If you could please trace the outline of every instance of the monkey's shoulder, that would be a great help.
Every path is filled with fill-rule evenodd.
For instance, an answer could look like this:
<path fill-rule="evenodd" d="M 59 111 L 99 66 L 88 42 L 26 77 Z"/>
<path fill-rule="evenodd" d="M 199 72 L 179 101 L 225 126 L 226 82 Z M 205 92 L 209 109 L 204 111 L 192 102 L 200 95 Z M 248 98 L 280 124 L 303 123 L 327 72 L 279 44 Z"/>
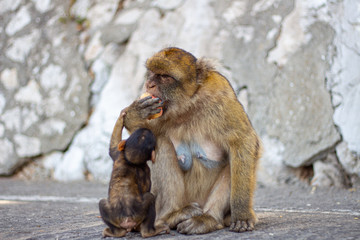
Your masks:
<path fill-rule="evenodd" d="M 236 98 L 236 94 L 227 78 L 220 73 L 216 71 L 211 71 L 203 81 L 199 92 L 200 95 L 205 94 L 210 94 L 215 97 L 219 97 L 227 100 Z"/>

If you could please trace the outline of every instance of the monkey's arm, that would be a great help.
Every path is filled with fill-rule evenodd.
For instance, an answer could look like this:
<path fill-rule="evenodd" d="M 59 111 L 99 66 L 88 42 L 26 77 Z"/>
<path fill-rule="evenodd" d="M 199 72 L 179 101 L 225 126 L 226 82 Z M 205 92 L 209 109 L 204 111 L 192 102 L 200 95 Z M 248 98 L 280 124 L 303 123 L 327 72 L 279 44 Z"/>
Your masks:
<path fill-rule="evenodd" d="M 118 153 L 117 147 L 120 142 L 122 139 L 122 132 L 124 125 L 124 118 L 126 114 L 127 108 L 126 108 L 122 110 L 115 124 L 112 134 L 111 138 L 110 143 L 109 153 L 112 159 L 114 159 L 117 157 L 114 155 L 117 151 Z"/>
<path fill-rule="evenodd" d="M 126 114 L 124 118 L 124 125 L 129 132 L 132 132 L 138 128 L 142 127 L 149 128 L 148 125 L 148 118 L 153 115 L 160 112 L 161 110 L 157 108 L 162 107 L 163 103 L 159 101 L 161 99 L 157 98 L 153 98 L 150 96 L 141 99 L 135 100 L 128 108 L 127 106 Z"/>
<path fill-rule="evenodd" d="M 230 198 L 231 220 L 230 230 L 238 232 L 246 231 L 250 231 L 254 229 L 254 226 L 257 220 L 253 207 L 253 199 L 256 183 L 256 166 L 261 152 L 259 140 L 255 132 L 251 131 L 246 134 L 242 133 L 242 138 L 237 138 L 237 142 L 232 142 L 229 154 L 231 170 L 231 185 Z"/>

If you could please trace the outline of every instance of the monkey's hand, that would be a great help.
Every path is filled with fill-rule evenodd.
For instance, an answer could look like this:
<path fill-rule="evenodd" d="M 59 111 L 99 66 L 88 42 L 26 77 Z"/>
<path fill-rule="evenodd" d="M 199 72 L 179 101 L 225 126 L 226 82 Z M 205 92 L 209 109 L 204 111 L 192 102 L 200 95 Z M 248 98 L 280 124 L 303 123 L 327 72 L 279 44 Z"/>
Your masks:
<path fill-rule="evenodd" d="M 184 207 L 183 208 L 173 212 L 164 217 L 164 221 L 173 229 L 174 228 L 180 223 L 191 218 L 191 217 L 198 216 L 203 214 L 203 211 L 199 204 L 195 202 L 193 202 L 188 205 Z M 159 220 L 157 221 L 161 221 L 163 220 Z"/>
<path fill-rule="evenodd" d="M 177 230 L 178 232 L 184 234 L 203 234 L 224 228 L 224 226 L 218 222 L 217 222 L 215 218 L 208 214 L 204 214 L 199 216 L 195 216 L 179 224 L 178 223 Z"/>
<path fill-rule="evenodd" d="M 151 96 L 136 100 L 126 109 L 126 113 L 124 117 L 124 124 L 127 129 L 131 132 L 136 129 L 145 125 L 146 120 L 150 118 L 151 116 L 160 112 L 161 111 L 160 107 L 162 107 L 163 103 L 164 102 L 161 102 L 159 98 L 153 98 Z"/>
<path fill-rule="evenodd" d="M 254 229 L 255 224 L 257 221 L 256 215 L 255 214 L 253 210 L 251 210 L 250 217 L 246 219 L 232 220 L 230 227 L 230 231 L 239 232 L 249 231 L 253 231 Z"/>

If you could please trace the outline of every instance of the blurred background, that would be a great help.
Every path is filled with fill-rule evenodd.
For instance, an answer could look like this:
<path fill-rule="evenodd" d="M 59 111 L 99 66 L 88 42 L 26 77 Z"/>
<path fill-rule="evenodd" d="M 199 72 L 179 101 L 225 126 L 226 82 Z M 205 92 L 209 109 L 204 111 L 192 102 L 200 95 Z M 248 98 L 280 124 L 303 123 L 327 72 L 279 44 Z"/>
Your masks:
<path fill-rule="evenodd" d="M 183 48 L 198 57 L 206 57 L 218 60 L 218 71 L 228 78 L 264 143 L 265 152 L 260 164 L 258 174 L 258 184 L 263 185 L 306 183 L 315 186 L 355 187 L 360 185 L 360 1 L 354 0 L 114 0 L 0 0 L 0 175 L 33 180 L 50 179 L 60 181 L 86 180 L 108 182 L 113 163 L 108 154 L 110 136 L 119 112 L 141 94 L 145 71 L 144 65 L 147 58 L 164 47 L 173 46 Z"/>

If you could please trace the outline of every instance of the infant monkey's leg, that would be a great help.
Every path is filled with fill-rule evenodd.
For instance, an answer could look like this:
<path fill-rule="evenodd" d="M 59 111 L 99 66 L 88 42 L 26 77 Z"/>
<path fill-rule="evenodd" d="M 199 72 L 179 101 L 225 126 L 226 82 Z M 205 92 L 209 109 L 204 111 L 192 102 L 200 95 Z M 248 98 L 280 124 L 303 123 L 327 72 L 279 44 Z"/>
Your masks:
<path fill-rule="evenodd" d="M 101 216 L 103 220 L 109 227 L 110 228 L 105 228 L 102 234 L 103 237 L 121 237 L 125 236 L 127 232 L 126 229 L 119 228 L 113 225 L 112 222 L 113 220 L 111 214 L 111 210 L 108 203 L 107 199 L 101 199 L 99 203 L 99 208 Z"/>
<path fill-rule="evenodd" d="M 126 229 L 115 228 L 114 227 L 111 231 L 110 228 L 105 228 L 102 234 L 102 235 L 104 238 L 109 237 L 123 237 L 125 236 L 127 232 Z"/>

